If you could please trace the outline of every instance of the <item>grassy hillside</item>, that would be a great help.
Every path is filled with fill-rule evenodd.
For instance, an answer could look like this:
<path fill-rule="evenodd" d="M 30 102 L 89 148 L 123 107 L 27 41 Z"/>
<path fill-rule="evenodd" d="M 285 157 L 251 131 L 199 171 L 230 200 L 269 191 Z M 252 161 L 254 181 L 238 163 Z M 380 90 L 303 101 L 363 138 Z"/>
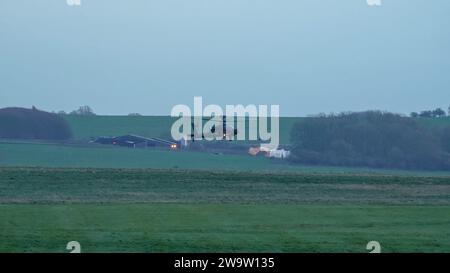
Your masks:
<path fill-rule="evenodd" d="M 93 137 L 106 136 L 114 136 L 126 134 L 135 134 L 145 136 L 161 137 L 170 135 L 170 129 L 174 120 L 170 117 L 154 116 L 143 117 L 139 116 L 83 116 L 67 115 L 63 117 L 68 121 L 73 131 L 75 139 L 88 139 Z"/>
<path fill-rule="evenodd" d="M 418 121 L 423 124 L 429 126 L 442 127 L 446 126 L 450 126 L 450 116 L 446 117 L 438 118 L 417 118 Z"/>
<path fill-rule="evenodd" d="M 171 126 L 176 119 L 166 116 L 110 116 L 78 116 L 69 115 L 64 116 L 72 128 L 74 134 L 74 138 L 79 139 L 87 139 L 100 136 L 115 136 L 125 134 L 134 134 L 151 137 L 162 137 L 169 138 Z M 280 118 L 280 142 L 288 145 L 289 141 L 290 130 L 295 122 L 302 120 L 304 118 L 289 118 Z"/>
<path fill-rule="evenodd" d="M 74 134 L 74 138 L 79 139 L 87 139 L 100 136 L 114 136 L 131 133 L 145 136 L 162 137 L 170 137 L 170 129 L 173 123 L 176 119 L 166 116 L 139 116 L 135 117 L 131 116 L 78 116 L 68 115 L 64 117 L 70 125 Z M 295 117 L 280 117 L 280 142 L 283 144 L 290 144 L 290 132 L 293 125 L 297 122 L 302 122 L 305 118 Z M 418 118 L 419 122 L 431 126 L 450 126 L 450 117 L 445 118 Z"/>

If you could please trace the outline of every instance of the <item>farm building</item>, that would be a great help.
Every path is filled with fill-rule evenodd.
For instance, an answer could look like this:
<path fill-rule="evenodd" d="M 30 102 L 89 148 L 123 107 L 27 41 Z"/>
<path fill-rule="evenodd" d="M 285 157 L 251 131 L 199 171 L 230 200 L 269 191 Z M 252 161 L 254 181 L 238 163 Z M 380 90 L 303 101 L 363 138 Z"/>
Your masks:
<path fill-rule="evenodd" d="M 158 138 L 150 138 L 129 134 L 131 135 L 126 135 L 115 137 L 100 137 L 93 141 L 95 143 L 112 145 L 116 145 L 126 147 L 136 148 L 159 147 L 167 147 L 172 149 L 176 149 L 179 145 L 175 142 L 166 140 Z"/>

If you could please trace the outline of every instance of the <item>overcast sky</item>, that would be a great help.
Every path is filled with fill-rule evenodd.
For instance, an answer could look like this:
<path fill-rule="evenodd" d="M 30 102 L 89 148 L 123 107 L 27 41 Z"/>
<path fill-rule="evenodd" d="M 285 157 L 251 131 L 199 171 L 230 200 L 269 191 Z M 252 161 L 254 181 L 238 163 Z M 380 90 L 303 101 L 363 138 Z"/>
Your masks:
<path fill-rule="evenodd" d="M 175 104 L 193 104 L 193 96 L 203 96 L 205 103 L 224 104 L 279 104 L 282 116 L 301 116 L 323 112 L 376 109 L 405 113 L 436 107 L 449 107 L 450 100 L 450 0 L 382 0 L 381 7 L 369 7 L 365 0 L 82 0 L 82 5 L 78 7 L 67 5 L 66 0 L 0 0 L 0 107 L 14 106 L 35 107 L 49 111 L 60 110 L 70 111 L 81 105 L 89 105 L 99 114 L 119 115 L 134 112 L 149 115 L 168 115 Z"/>

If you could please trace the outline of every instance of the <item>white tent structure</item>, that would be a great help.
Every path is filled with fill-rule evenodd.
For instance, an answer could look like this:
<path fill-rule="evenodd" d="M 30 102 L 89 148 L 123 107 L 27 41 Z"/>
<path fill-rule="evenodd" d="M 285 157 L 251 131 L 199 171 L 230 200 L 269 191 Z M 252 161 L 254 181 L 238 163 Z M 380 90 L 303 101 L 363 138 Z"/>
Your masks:
<path fill-rule="evenodd" d="M 252 148 L 250 148 L 248 153 L 254 156 L 258 154 L 259 152 L 263 152 L 265 153 L 267 157 L 275 158 L 284 159 L 289 157 L 291 152 L 287 150 L 281 149 L 270 149 L 264 146 L 260 146 L 262 147 Z"/>

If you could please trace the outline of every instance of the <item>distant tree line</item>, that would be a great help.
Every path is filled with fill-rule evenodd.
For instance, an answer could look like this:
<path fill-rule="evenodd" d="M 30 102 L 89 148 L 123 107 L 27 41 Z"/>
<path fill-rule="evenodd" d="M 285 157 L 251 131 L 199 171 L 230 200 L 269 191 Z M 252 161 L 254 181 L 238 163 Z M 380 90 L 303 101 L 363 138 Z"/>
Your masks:
<path fill-rule="evenodd" d="M 423 125 L 414 119 L 395 114 L 375 111 L 370 112 L 348 113 L 310 118 L 296 124 L 291 131 L 291 138 L 293 145 L 291 160 L 298 163 L 308 164 L 342 166 L 361 166 L 381 168 L 388 168 L 434 170 L 450 170 L 450 127 L 438 128 Z"/>
<path fill-rule="evenodd" d="M 416 117 L 433 118 L 438 118 L 447 116 L 447 114 L 444 110 L 440 108 L 436 108 L 435 110 L 426 110 L 419 112 L 413 112 L 409 115 L 412 117 Z M 450 115 L 450 108 L 449 106 L 448 111 L 449 117 Z"/>
<path fill-rule="evenodd" d="M 8 108 L 0 109 L 0 138 L 15 139 L 35 139 L 58 140 L 62 140 L 71 138 L 72 134 L 70 127 L 62 117 L 56 114 L 42 111 L 33 107 L 32 109 L 18 108 Z"/>
<path fill-rule="evenodd" d="M 85 105 L 80 107 L 76 110 L 70 112 L 69 115 L 86 116 L 92 116 L 96 115 L 92 108 L 89 106 Z M 141 114 L 136 112 L 131 112 L 133 113 L 129 113 L 128 116 L 133 117 L 143 116 Z M 66 115 L 68 114 L 64 111 L 59 111 L 58 114 L 61 115 Z"/>
<path fill-rule="evenodd" d="M 96 115 L 93 110 L 90 106 L 85 105 L 80 107 L 76 110 L 70 112 L 69 114 L 71 115 L 88 116 L 92 116 Z M 68 114 L 64 111 L 59 111 L 58 114 L 61 115 L 66 115 Z"/>

